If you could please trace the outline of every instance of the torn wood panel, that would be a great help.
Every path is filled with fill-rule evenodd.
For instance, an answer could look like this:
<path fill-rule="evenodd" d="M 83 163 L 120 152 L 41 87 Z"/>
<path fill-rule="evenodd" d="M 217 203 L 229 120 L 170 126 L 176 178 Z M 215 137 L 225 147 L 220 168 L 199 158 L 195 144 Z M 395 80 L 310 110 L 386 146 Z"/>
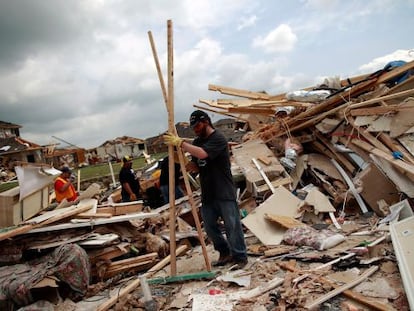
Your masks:
<path fill-rule="evenodd" d="M 105 206 L 99 207 L 98 205 L 97 212 L 98 213 L 109 213 L 113 215 L 111 216 L 115 216 L 127 214 L 141 212 L 143 208 L 143 202 L 138 201 L 138 202 L 133 204 L 130 202 L 126 203 L 128 204 L 123 203 L 115 204 L 109 206 Z"/>
<path fill-rule="evenodd" d="M 353 139 L 352 142 L 353 143 L 358 146 L 371 153 L 388 161 L 389 162 L 398 169 L 401 173 L 405 175 L 409 178 L 414 181 L 414 166 L 403 161 L 399 159 L 393 158 L 392 154 L 384 152 L 359 139 Z"/>
<path fill-rule="evenodd" d="M 320 213 L 324 213 L 335 212 L 336 210 L 333 206 L 329 200 L 329 198 L 321 192 L 315 187 L 310 190 L 306 196 L 304 201 L 308 204 L 314 207 L 314 212 L 316 215 Z"/>
<path fill-rule="evenodd" d="M 343 121 L 341 120 L 340 120 L 332 118 L 325 118 L 322 120 L 317 124 L 315 126 L 321 133 L 326 134 L 330 133 Z"/>
<path fill-rule="evenodd" d="M 355 169 L 355 167 L 353 163 L 347 159 L 345 155 L 337 151 L 331 142 L 320 134 L 316 132 L 316 136 L 320 142 L 322 142 L 325 147 L 329 150 L 331 154 L 330 158 L 335 158 L 341 165 L 342 166 L 346 168 L 348 172 L 352 173 Z"/>
<path fill-rule="evenodd" d="M 413 164 L 414 164 L 414 158 L 413 154 L 410 153 L 410 150 L 406 149 L 397 141 L 393 139 L 387 134 L 383 132 L 378 135 L 378 137 L 382 143 L 388 147 L 391 151 L 400 151 L 403 156 L 404 160 L 405 160 Z M 407 135 L 403 135 L 405 136 L 409 135 L 408 133 Z"/>
<path fill-rule="evenodd" d="M 260 157 L 265 158 L 272 163 L 263 167 L 264 172 L 270 181 L 271 181 L 283 175 L 285 171 L 283 167 L 273 153 L 262 140 L 257 139 L 251 140 L 232 148 L 233 156 L 235 161 L 243 171 L 246 179 L 246 187 L 250 193 L 255 193 L 255 187 L 265 184 L 265 182 L 259 171 L 252 161 L 253 158 Z"/>
<path fill-rule="evenodd" d="M 121 222 L 136 219 L 142 219 L 154 217 L 158 217 L 160 214 L 153 212 L 149 213 L 138 213 L 126 215 L 116 216 L 106 219 L 86 220 L 88 221 L 77 223 L 66 223 L 55 225 L 50 226 L 46 226 L 34 229 L 30 230 L 28 233 L 46 232 L 58 230 L 62 230 L 72 228 L 88 227 L 92 227 L 98 225 Z"/>
<path fill-rule="evenodd" d="M 335 167 L 330 160 L 330 158 L 320 154 L 313 153 L 305 156 L 304 155 L 304 159 L 310 167 L 314 168 L 322 172 L 326 175 L 335 180 L 338 180 L 345 184 L 345 180 Z"/>
<path fill-rule="evenodd" d="M 274 222 L 282 227 L 287 229 L 302 226 L 307 226 L 306 224 L 292 217 L 288 216 L 272 214 L 269 214 L 265 213 L 264 215 L 265 219 Z"/>
<path fill-rule="evenodd" d="M 406 134 L 402 136 L 401 136 L 397 139 L 405 148 L 414 158 L 414 134 Z"/>
<path fill-rule="evenodd" d="M 404 175 L 393 166 L 386 160 L 380 157 L 374 155 L 370 155 L 376 165 L 395 185 L 399 191 L 405 194 L 410 198 L 414 198 L 414 183 L 411 179 Z"/>
<path fill-rule="evenodd" d="M 406 110 L 402 111 L 398 111 L 392 118 L 390 126 L 390 137 L 393 138 L 397 137 L 403 134 L 407 131 L 414 126 L 414 117 L 413 119 L 414 111 L 414 99 L 410 98 L 399 105 L 399 107 L 406 108 Z"/>
<path fill-rule="evenodd" d="M 95 249 L 91 250 L 87 250 L 88 255 L 90 259 L 92 265 L 96 263 L 99 260 L 110 260 L 114 258 L 119 257 L 123 255 L 128 253 L 130 250 L 130 243 L 124 242 L 116 245 L 95 250 Z"/>
<path fill-rule="evenodd" d="M 371 163 L 357 174 L 354 178 L 354 180 L 358 187 L 362 187 L 362 191 L 360 193 L 362 197 L 369 206 L 377 215 L 381 217 L 385 216 L 383 211 L 378 207 L 378 201 L 382 199 L 386 201 L 388 205 L 396 204 L 400 199 L 400 195 L 394 183 L 393 183 L 374 165 Z"/>
<path fill-rule="evenodd" d="M 291 193 L 285 188 L 281 186 L 275 189 L 275 193 L 272 195 L 252 212 L 242 219 L 242 223 L 265 245 L 279 245 L 283 238 L 283 235 L 286 230 L 278 226 L 271 223 L 265 219 L 265 214 L 273 214 L 294 217 L 298 215 L 298 211 L 303 202 Z"/>

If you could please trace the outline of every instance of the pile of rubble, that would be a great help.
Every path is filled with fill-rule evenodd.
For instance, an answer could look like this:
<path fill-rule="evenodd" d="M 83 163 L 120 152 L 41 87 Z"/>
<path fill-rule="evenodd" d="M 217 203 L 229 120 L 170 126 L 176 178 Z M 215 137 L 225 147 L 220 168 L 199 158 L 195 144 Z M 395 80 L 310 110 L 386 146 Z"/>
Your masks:
<path fill-rule="evenodd" d="M 85 192 L 79 204 L 64 206 L 34 215 L 0 232 L 0 301 L 2 310 L 33 308 L 44 310 L 270 310 L 407 310 L 414 307 L 414 269 L 410 261 L 414 243 L 414 216 L 412 208 L 414 173 L 413 125 L 414 99 L 410 97 L 414 92 L 414 62 L 404 63 L 396 62 L 373 74 L 341 80 L 328 79 L 316 87 L 274 96 L 261 92 L 254 92 L 210 85 L 210 89 L 238 97 L 211 101 L 201 100 L 212 110 L 246 121 L 251 128 L 241 144 L 233 144 L 231 148 L 233 171 L 243 174 L 238 197 L 250 262 L 242 271 L 229 266 L 210 272 L 209 259 L 217 256 L 205 236 L 196 231 L 192 210 L 200 205 L 199 190 L 175 202 L 175 234 L 177 245 L 171 250 L 170 204 L 150 210 L 140 202 L 122 203 L 102 202 L 99 198 L 101 190 L 93 186 Z M 207 254 L 201 246 L 200 240 L 207 242 Z"/>

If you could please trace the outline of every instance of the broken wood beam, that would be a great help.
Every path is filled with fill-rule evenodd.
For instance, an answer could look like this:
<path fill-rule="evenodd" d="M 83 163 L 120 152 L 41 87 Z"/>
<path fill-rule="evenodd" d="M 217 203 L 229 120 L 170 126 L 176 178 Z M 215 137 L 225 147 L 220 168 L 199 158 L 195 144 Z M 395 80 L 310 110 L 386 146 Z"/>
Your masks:
<path fill-rule="evenodd" d="M 361 294 L 360 294 L 349 289 L 347 289 L 339 293 L 362 304 L 369 307 L 371 309 L 369 310 L 386 311 L 391 311 L 395 310 L 394 308 L 387 304 L 382 303 L 377 301 L 371 300 Z M 340 286 L 324 277 L 320 277 L 319 279 L 325 283 L 335 288 L 339 287 Z M 298 270 L 285 263 L 282 263 L 278 265 L 285 269 L 292 272 L 298 272 Z"/>
<path fill-rule="evenodd" d="M 351 142 L 355 145 L 389 162 L 399 170 L 403 175 L 407 176 L 410 180 L 414 181 L 414 166 L 403 161 L 404 160 L 394 158 L 391 153 L 387 153 L 379 149 L 374 147 L 368 143 L 358 139 L 352 139 Z"/>
<path fill-rule="evenodd" d="M 336 288 L 330 292 L 317 299 L 316 300 L 305 305 L 305 308 L 311 310 L 315 309 L 318 306 L 324 302 L 330 299 L 351 288 L 365 280 L 370 276 L 375 273 L 378 269 L 378 266 L 373 266 L 368 269 L 361 275 L 352 281 L 340 286 Z"/>
<path fill-rule="evenodd" d="M 407 63 L 402 66 L 396 68 L 388 72 L 383 74 L 378 78 L 377 82 L 378 84 L 386 82 L 389 80 L 399 76 L 400 75 L 408 71 L 409 70 L 414 69 L 414 61 L 412 61 Z"/>
<path fill-rule="evenodd" d="M 117 302 L 124 299 L 128 294 L 140 285 L 140 279 L 136 279 L 125 287 L 121 289 L 118 293 L 112 296 L 106 301 L 97 307 L 96 311 L 105 311 L 112 307 Z M 149 269 L 144 275 L 148 278 L 166 266 L 170 261 L 171 255 L 169 255 L 163 259 L 158 263 Z M 178 256 L 187 250 L 189 248 L 185 245 L 177 247 L 175 256 Z"/>
<path fill-rule="evenodd" d="M 268 94 L 260 92 L 255 92 L 244 90 L 228 87 L 209 84 L 208 86 L 208 90 L 214 91 L 218 91 L 223 94 L 229 95 L 233 95 L 241 97 L 244 97 L 252 99 L 263 99 L 267 100 L 271 97 Z"/>
<path fill-rule="evenodd" d="M 347 111 L 353 109 L 367 106 L 371 104 L 378 103 L 384 101 L 398 98 L 411 95 L 414 94 L 414 89 L 408 89 L 410 90 L 401 91 L 401 92 L 383 96 L 375 98 L 358 103 L 350 104 L 347 110 Z"/>

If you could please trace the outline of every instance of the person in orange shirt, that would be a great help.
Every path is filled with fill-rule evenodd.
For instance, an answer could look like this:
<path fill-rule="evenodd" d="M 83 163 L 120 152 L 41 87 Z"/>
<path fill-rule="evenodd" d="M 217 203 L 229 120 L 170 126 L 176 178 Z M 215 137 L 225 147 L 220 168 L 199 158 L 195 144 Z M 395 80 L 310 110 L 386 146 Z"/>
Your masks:
<path fill-rule="evenodd" d="M 56 201 L 59 203 L 63 201 L 64 198 L 65 200 L 65 197 L 68 202 L 76 201 L 78 198 L 78 194 L 75 189 L 70 178 L 72 173 L 70 169 L 67 167 L 63 167 L 61 170 L 61 175 L 55 180 L 54 184 L 54 188 L 56 197 Z"/>

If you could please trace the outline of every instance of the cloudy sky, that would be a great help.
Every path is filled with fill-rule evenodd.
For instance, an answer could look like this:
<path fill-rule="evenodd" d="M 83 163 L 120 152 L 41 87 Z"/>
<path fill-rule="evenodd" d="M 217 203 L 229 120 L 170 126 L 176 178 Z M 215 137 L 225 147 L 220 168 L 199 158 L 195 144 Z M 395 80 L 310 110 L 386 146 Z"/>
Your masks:
<path fill-rule="evenodd" d="M 318 84 L 326 77 L 337 76 L 344 78 L 375 71 L 383 67 L 389 60 L 414 60 L 414 0 L 289 0 L 176 0 L 0 0 L 0 120 L 21 125 L 21 137 L 38 144 L 59 143 L 61 148 L 68 145 L 52 137 L 54 136 L 83 148 L 95 147 L 107 140 L 126 135 L 144 139 L 159 134 L 168 128 L 167 114 L 147 32 L 152 32 L 165 80 L 167 84 L 167 20 L 173 20 L 175 122 L 186 121 L 200 99 L 215 99 L 225 97 L 217 92 L 208 91 L 208 83 L 253 91 L 264 91 L 273 95 Z M 221 117 L 213 114 L 213 120 Z"/>

